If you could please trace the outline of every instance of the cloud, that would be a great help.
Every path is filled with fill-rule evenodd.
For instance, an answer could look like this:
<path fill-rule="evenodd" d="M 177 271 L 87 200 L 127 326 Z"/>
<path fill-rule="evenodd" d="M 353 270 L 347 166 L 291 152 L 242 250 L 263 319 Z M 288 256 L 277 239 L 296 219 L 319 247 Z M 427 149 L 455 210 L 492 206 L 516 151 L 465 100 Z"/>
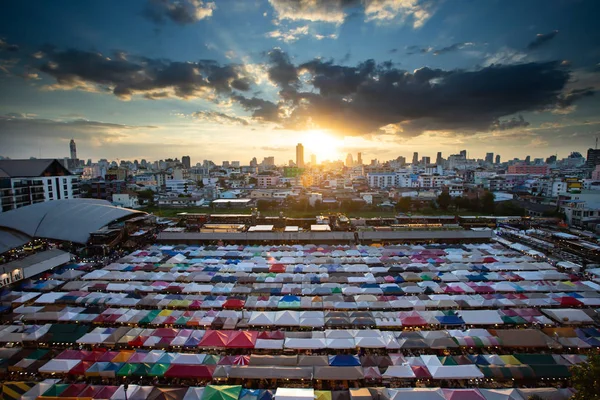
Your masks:
<path fill-rule="evenodd" d="M 471 42 L 462 42 L 460 43 L 455 43 L 449 46 L 433 51 L 433 55 L 441 55 L 461 50 L 465 48 L 474 46 L 475 44 Z"/>
<path fill-rule="evenodd" d="M 224 113 L 213 111 L 199 111 L 191 114 L 190 113 L 190 117 L 194 118 L 201 121 L 220 124 L 227 125 L 248 125 L 249 123 L 245 119 L 234 116 L 228 115 Z"/>
<path fill-rule="evenodd" d="M 0 38 L 0 51 L 4 50 L 7 51 L 12 52 L 16 52 L 19 50 L 19 46 L 15 44 L 11 44 L 7 43 L 4 39 Z"/>
<path fill-rule="evenodd" d="M 244 92 L 250 90 L 253 81 L 243 66 L 235 64 L 222 65 L 212 60 L 202 60 L 195 62 L 179 62 L 162 59 L 128 56 L 127 60 L 110 58 L 100 53 L 71 49 L 63 51 L 46 50 L 43 63 L 36 68 L 55 79 L 55 83 L 45 88 L 49 90 L 80 90 L 94 92 L 111 93 L 122 99 L 130 99 L 133 95 L 140 94 L 149 99 L 176 97 L 184 99 L 199 98 L 214 99 L 221 95 L 230 94 L 235 90 Z"/>
<path fill-rule="evenodd" d="M 278 105 L 270 101 L 269 101 L 255 97 L 249 98 L 242 96 L 234 96 L 233 98 L 247 111 L 252 112 L 252 117 L 257 120 L 263 122 L 279 122 L 280 120 Z"/>
<path fill-rule="evenodd" d="M 396 21 L 402 23 L 410 21 L 415 29 L 421 27 L 433 14 L 432 2 L 417 0 L 268 0 L 275 12 L 278 21 L 284 20 L 332 23 L 338 25 L 343 23 L 349 15 L 348 11 L 360 7 L 364 13 L 365 22 L 374 21 L 379 23 Z"/>
<path fill-rule="evenodd" d="M 148 19 L 157 24 L 164 24 L 167 19 L 180 25 L 191 24 L 207 18 L 211 17 L 216 7 L 215 2 L 207 2 L 200 0 L 149 0 L 143 14 Z"/>
<path fill-rule="evenodd" d="M 278 48 L 276 48 L 267 53 L 269 67 L 267 71 L 269 79 L 275 84 L 284 89 L 290 87 L 296 87 L 299 85 L 298 70 L 292 63 L 287 53 Z"/>
<path fill-rule="evenodd" d="M 428 130 L 485 131 L 502 117 L 526 111 L 546 110 L 550 107 L 560 106 L 566 99 L 562 97 L 562 92 L 569 78 L 569 72 L 554 62 L 507 65 L 494 65 L 471 71 L 433 69 L 426 67 L 410 72 L 398 69 L 387 63 L 378 64 L 373 60 L 368 60 L 354 67 L 343 66 L 318 59 L 298 66 L 295 71 L 310 74 L 311 91 L 303 91 L 289 85 L 281 93 L 280 109 L 285 109 L 287 113 L 279 118 L 282 126 L 292 129 L 322 128 L 350 135 L 362 135 L 376 132 L 390 124 L 398 126 L 397 133 L 405 136 L 418 135 Z M 575 101 L 582 95 L 578 94 L 570 100 Z"/>
<path fill-rule="evenodd" d="M 268 146 L 267 146 L 262 146 L 258 148 L 261 150 L 272 152 L 289 152 L 289 147 Z"/>
<path fill-rule="evenodd" d="M 433 49 L 432 47 L 424 47 L 415 45 L 411 45 L 406 47 L 407 52 L 406 53 L 407 55 L 420 54 L 425 54 L 430 52 L 434 50 Z"/>
<path fill-rule="evenodd" d="M 267 37 L 273 38 L 289 43 L 299 40 L 301 36 L 305 36 L 309 34 L 309 29 L 308 25 L 303 25 L 305 26 L 301 26 L 286 31 L 278 29 L 267 33 Z"/>
<path fill-rule="evenodd" d="M 511 64 L 518 64 L 524 62 L 527 58 L 527 54 L 517 50 L 506 47 L 503 47 L 494 53 L 484 55 L 484 59 L 483 66 L 490 66 L 496 64 L 500 64 L 504 65 Z"/>
<path fill-rule="evenodd" d="M 535 39 L 528 44 L 527 47 L 528 50 L 534 50 L 545 44 L 550 41 L 557 35 L 559 31 L 558 30 L 554 30 L 554 31 L 544 34 L 537 34 Z"/>
<path fill-rule="evenodd" d="M 504 130 L 508 130 L 516 128 L 523 128 L 529 126 L 530 124 L 529 122 L 525 121 L 522 115 L 518 115 L 520 116 L 511 119 L 502 121 L 498 120 L 494 121 L 490 126 L 490 130 L 494 131 L 497 130 L 503 131 Z"/>

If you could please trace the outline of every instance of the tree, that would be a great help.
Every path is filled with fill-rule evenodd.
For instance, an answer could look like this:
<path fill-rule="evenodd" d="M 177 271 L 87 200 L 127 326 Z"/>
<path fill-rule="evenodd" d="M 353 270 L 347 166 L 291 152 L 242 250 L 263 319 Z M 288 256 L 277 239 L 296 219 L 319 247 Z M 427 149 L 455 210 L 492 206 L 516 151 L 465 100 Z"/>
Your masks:
<path fill-rule="evenodd" d="M 152 190 L 148 189 L 137 192 L 138 198 L 141 204 L 145 204 L 152 205 L 154 204 L 154 193 Z"/>
<path fill-rule="evenodd" d="M 447 191 L 443 191 L 437 198 L 437 202 L 439 206 L 442 210 L 447 210 L 451 203 L 452 199 L 450 195 Z"/>
<path fill-rule="evenodd" d="M 248 182 L 249 184 L 253 184 L 256 185 L 258 181 L 257 180 L 256 178 L 252 177 L 250 177 Z"/>
<path fill-rule="evenodd" d="M 494 213 L 495 206 L 494 199 L 494 194 L 488 191 L 486 191 L 483 196 L 482 199 L 481 204 L 481 208 L 484 213 L 490 215 Z"/>
<path fill-rule="evenodd" d="M 204 184 L 202 179 L 200 179 L 196 182 L 196 186 L 200 189 L 204 188 Z"/>
<path fill-rule="evenodd" d="M 574 400 L 596 400 L 600 399 L 600 379 L 597 378 L 600 377 L 600 355 L 595 354 L 588 357 L 587 362 L 575 365 L 572 369 L 572 377 L 571 382 L 576 392 L 571 399 Z"/>
<path fill-rule="evenodd" d="M 395 207 L 396 211 L 405 213 L 410 211 L 411 209 L 412 201 L 410 197 L 401 197 L 399 201 L 397 203 Z"/>
<path fill-rule="evenodd" d="M 270 201 L 263 199 L 259 199 L 257 202 L 257 210 L 263 212 L 269 210 L 271 205 Z"/>

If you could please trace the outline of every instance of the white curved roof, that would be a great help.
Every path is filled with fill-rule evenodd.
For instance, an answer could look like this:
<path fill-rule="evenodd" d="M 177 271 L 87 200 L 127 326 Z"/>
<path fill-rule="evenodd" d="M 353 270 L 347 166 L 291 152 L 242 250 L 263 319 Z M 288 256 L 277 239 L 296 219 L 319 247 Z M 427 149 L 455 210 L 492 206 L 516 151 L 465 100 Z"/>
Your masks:
<path fill-rule="evenodd" d="M 28 236 L 80 243 L 87 243 L 90 233 L 96 231 L 114 221 L 125 217 L 144 213 L 128 209 L 115 207 L 105 200 L 87 199 L 67 199 L 63 200 L 57 200 L 35 204 L 0 214 L 0 227 L 8 228 L 22 232 Z"/>

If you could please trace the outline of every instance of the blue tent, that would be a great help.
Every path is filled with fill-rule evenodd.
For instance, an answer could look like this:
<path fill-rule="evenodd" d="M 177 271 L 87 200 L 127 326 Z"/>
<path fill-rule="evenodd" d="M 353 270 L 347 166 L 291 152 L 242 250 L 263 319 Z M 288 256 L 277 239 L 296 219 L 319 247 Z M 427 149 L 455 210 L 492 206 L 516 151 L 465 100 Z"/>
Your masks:
<path fill-rule="evenodd" d="M 361 366 L 360 360 L 359 360 L 358 356 L 354 355 L 335 355 L 333 356 L 329 356 L 329 365 L 332 366 Z"/>
<path fill-rule="evenodd" d="M 447 315 L 443 316 L 436 316 L 436 318 L 440 323 L 442 325 L 463 325 L 465 324 L 463 320 L 459 316 L 453 315 Z"/>

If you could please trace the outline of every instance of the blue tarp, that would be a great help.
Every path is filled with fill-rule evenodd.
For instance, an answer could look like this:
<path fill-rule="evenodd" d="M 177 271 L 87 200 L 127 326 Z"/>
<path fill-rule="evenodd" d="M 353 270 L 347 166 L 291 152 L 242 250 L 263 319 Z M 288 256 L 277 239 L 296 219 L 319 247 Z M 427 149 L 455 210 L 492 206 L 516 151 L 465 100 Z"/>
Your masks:
<path fill-rule="evenodd" d="M 360 366 L 361 364 L 359 359 L 358 356 L 354 355 L 335 355 L 333 356 L 329 356 L 329 365 L 332 366 Z"/>

